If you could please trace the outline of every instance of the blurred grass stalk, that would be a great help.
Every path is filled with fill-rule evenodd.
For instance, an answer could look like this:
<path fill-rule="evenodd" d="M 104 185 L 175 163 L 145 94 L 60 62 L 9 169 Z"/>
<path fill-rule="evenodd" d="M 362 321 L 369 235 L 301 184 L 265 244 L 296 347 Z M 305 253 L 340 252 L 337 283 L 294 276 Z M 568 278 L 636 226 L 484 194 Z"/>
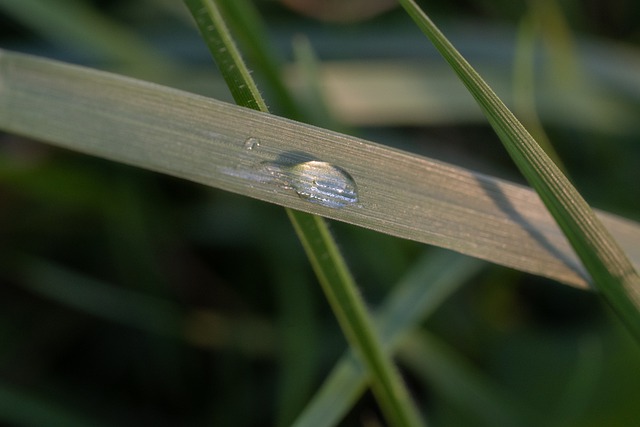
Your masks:
<path fill-rule="evenodd" d="M 441 306 L 443 302 L 479 272 L 483 265 L 481 262 L 447 251 L 430 251 L 415 261 L 411 268 L 400 282 L 394 285 L 392 289 L 376 312 L 375 321 L 385 350 L 391 354 L 400 349 L 401 355 L 407 350 L 415 355 L 405 344 L 418 328 L 420 324 Z M 365 391 L 367 382 L 367 373 L 352 351 L 347 351 L 338 361 L 319 389 L 292 425 L 292 427 L 330 427 L 338 424 Z M 450 366 L 449 372 L 459 381 L 469 380 L 466 389 L 482 390 L 483 386 L 474 381 L 474 376 L 456 366 Z M 498 398 L 492 400 L 492 396 L 488 396 L 484 402 L 491 401 L 493 407 L 502 407 L 504 403 Z M 479 408 L 475 403 L 467 401 L 465 406 L 475 412 Z M 509 410 L 503 412 L 504 418 L 510 418 Z M 469 394 L 458 397 L 465 401 Z M 500 417 L 493 417 L 492 421 L 498 422 Z M 516 425 L 516 422 L 503 425 Z M 439 352 L 436 347 L 432 352 Z M 442 374 L 436 379 L 443 379 Z"/>
<path fill-rule="evenodd" d="M 490 123 L 521 172 L 537 192 L 564 233 L 593 279 L 594 285 L 623 321 L 636 340 L 640 340 L 640 277 L 625 254 L 578 192 L 534 139 L 474 69 L 462 56 L 413 0 L 400 0 L 403 7 L 451 66 L 482 108 Z"/>
<path fill-rule="evenodd" d="M 350 345 L 356 349 L 368 370 L 373 391 L 384 414 L 390 424 L 400 427 L 418 426 L 424 424 L 389 355 L 385 353 L 364 302 L 357 290 L 355 283 L 333 239 L 323 218 L 287 208 L 287 213 L 300 239 L 322 287 Z M 212 55 L 230 89 L 235 100 L 240 105 L 267 113 L 268 109 L 246 67 L 226 25 L 216 2 L 212 0 L 185 0 Z M 252 28 L 243 28 L 250 32 Z"/>
<path fill-rule="evenodd" d="M 36 34 L 65 48 L 72 46 L 81 51 L 89 52 L 98 60 L 107 58 L 113 63 L 125 66 L 125 70 L 141 76 L 153 77 L 169 75 L 175 68 L 174 63 L 155 51 L 152 46 L 136 34 L 97 11 L 88 2 L 79 0 L 0 0 L 0 8 L 31 29 Z"/>
<path fill-rule="evenodd" d="M 538 115 L 536 105 L 535 56 L 536 35 L 540 26 L 540 19 L 536 19 L 539 15 L 535 9 L 538 1 L 530 4 L 530 10 L 521 20 L 518 32 L 515 52 L 513 76 L 514 108 L 541 147 L 559 168 L 567 175 L 567 170 L 547 135 Z M 563 51 L 567 56 L 571 56 L 571 51 Z M 561 43 L 562 48 L 567 43 Z M 564 72 L 571 72 L 571 69 Z"/>

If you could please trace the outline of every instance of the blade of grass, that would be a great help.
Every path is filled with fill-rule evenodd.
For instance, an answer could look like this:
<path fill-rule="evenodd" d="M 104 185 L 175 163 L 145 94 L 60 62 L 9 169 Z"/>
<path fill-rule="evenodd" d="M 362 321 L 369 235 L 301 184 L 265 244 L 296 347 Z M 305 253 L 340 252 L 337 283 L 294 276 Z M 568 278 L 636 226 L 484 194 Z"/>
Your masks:
<path fill-rule="evenodd" d="M 438 64 L 436 59 L 429 57 L 424 60 L 404 59 L 385 60 L 381 59 L 327 61 L 322 63 L 322 84 L 329 105 L 344 124 L 352 126 L 413 126 L 448 125 L 454 123 L 481 123 L 487 121 L 483 113 L 446 63 Z M 543 80 L 538 80 L 537 93 L 540 117 L 552 126 L 614 137 L 637 137 L 640 133 L 640 127 L 633 109 L 640 97 L 638 54 L 633 50 L 625 52 L 627 61 L 614 50 L 619 47 L 609 45 L 599 47 L 583 44 L 581 56 L 591 70 L 587 78 L 568 85 L 544 74 Z M 514 49 L 501 38 L 486 38 L 482 27 L 475 27 L 476 41 L 469 32 L 452 31 L 452 35 L 463 43 L 471 56 L 477 57 L 478 68 L 485 70 L 487 80 L 493 82 L 496 93 L 509 94 L 511 90 L 512 58 L 505 58 L 505 53 Z M 555 67 L 548 67 L 549 55 L 542 55 L 538 71 L 555 71 Z M 295 69 L 286 74 L 296 78 Z M 485 33 L 492 33 L 495 29 L 487 27 Z M 506 32 L 502 37 L 515 36 Z"/>
<path fill-rule="evenodd" d="M 535 65 L 536 51 L 535 47 L 537 28 L 533 9 L 520 20 L 514 56 L 513 85 L 515 111 L 518 113 L 524 123 L 547 154 L 566 175 L 567 171 L 548 137 L 537 113 L 535 90 L 536 85 L 535 72 Z M 530 9 L 536 7 L 531 4 Z"/>
<path fill-rule="evenodd" d="M 369 381 L 386 418 L 393 425 L 419 426 L 424 424 L 417 410 L 413 405 L 411 398 L 390 358 L 384 350 L 362 299 L 358 293 L 356 286 L 331 236 L 324 220 L 320 217 L 306 214 L 291 210 L 287 210 L 307 254 L 349 342 L 361 359 L 366 369 Z M 304 230 L 314 230 L 309 232 Z"/>
<path fill-rule="evenodd" d="M 36 294 L 65 305 L 111 321 L 154 333 L 176 337 L 182 333 L 182 323 L 183 315 L 178 308 L 166 300 L 129 289 L 113 286 L 68 270 L 51 262 L 18 254 L 11 256 L 5 253 L 3 267 L 19 278 L 18 282 Z"/>
<path fill-rule="evenodd" d="M 260 16 L 252 3 L 246 0 L 225 0 L 217 2 L 225 18 L 225 22 L 236 36 L 242 45 L 243 50 L 254 63 L 265 78 L 265 82 L 274 95 L 274 99 L 279 105 L 283 115 L 292 119 L 301 120 L 305 118 L 303 112 L 285 85 L 281 77 L 280 63 L 268 42 L 269 37 Z"/>
<path fill-rule="evenodd" d="M 357 291 L 355 283 L 333 239 L 323 218 L 287 208 L 287 213 L 300 239 L 322 287 L 349 343 L 362 359 L 369 373 L 373 391 L 382 410 L 389 423 L 396 426 L 417 426 L 424 425 L 390 357 L 384 352 L 377 336 L 363 300 Z M 223 18 L 215 2 L 211 0 L 185 0 L 209 48 L 237 103 L 241 105 L 267 113 L 268 109 L 257 89 L 224 22 Z"/>
<path fill-rule="evenodd" d="M 522 173 L 538 194 L 568 239 L 592 278 L 594 286 L 604 297 L 638 340 L 640 340 L 640 277 L 627 257 L 581 196 L 559 169 L 549 158 L 523 126 L 478 74 L 446 38 L 413 0 L 400 0 L 401 4 L 449 63 L 479 104 L 510 155 Z"/>
<path fill-rule="evenodd" d="M 481 269 L 483 263 L 454 253 L 443 251 L 430 252 L 418 259 L 407 274 L 392 290 L 376 313 L 375 320 L 385 350 L 391 352 L 396 348 L 406 335 L 432 313 L 453 293 Z M 366 371 L 351 350 L 341 357 L 307 406 L 294 422 L 292 427 L 329 427 L 337 425 L 365 390 L 367 379 Z"/>
<path fill-rule="evenodd" d="M 293 40 L 293 51 L 294 61 L 300 81 L 300 97 L 303 101 L 302 104 L 305 105 L 308 117 L 312 120 L 311 123 L 321 127 L 338 130 L 342 127 L 336 121 L 328 107 L 322 85 L 322 78 L 318 60 L 308 38 L 303 35 L 296 35 Z"/>
<path fill-rule="evenodd" d="M 236 103 L 244 107 L 263 112 L 268 112 L 268 108 L 243 61 L 228 30 L 221 14 L 216 4 L 211 0 L 184 0 L 188 7 L 212 56 L 221 72 Z"/>
<path fill-rule="evenodd" d="M 553 68 L 554 77 L 560 82 L 566 85 L 575 85 L 578 83 L 584 83 L 584 77 L 580 69 L 578 58 L 576 54 L 576 42 L 570 28 L 561 6 L 557 0 L 543 0 L 541 1 L 531 2 L 528 6 L 530 17 L 536 22 L 537 30 L 544 39 L 547 49 L 546 49 L 551 58 L 550 64 Z"/>
<path fill-rule="evenodd" d="M 139 37 L 133 33 L 102 15 L 90 6 L 88 2 L 73 0 L 58 1 L 44 0 L 0 0 L 0 8 L 37 33 L 67 49 L 71 46 L 90 53 L 115 62 L 124 62 L 127 66 L 135 67 L 132 71 L 146 75 L 161 73 L 165 73 L 173 68 L 173 64 L 165 59 Z"/>
<path fill-rule="evenodd" d="M 320 335 L 322 321 L 317 315 L 317 298 L 312 288 L 315 284 L 306 273 L 304 263 L 292 263 L 290 257 L 295 248 L 288 250 L 275 250 L 271 244 L 263 253 L 277 253 L 281 256 L 273 256 L 270 265 L 274 273 L 278 297 L 279 329 L 281 338 L 278 342 L 278 349 L 280 365 L 278 383 L 276 426 L 290 426 L 291 422 L 316 387 L 318 365 L 323 340 Z"/>
<path fill-rule="evenodd" d="M 186 313 L 169 300 L 113 285 L 84 275 L 52 262 L 23 254 L 3 252 L 0 265 L 6 274 L 22 286 L 35 294 L 73 309 L 81 311 L 97 317 L 143 331 L 178 339 L 184 339 L 194 345 L 211 348 L 230 348 L 251 356 L 262 356 L 274 354 L 275 333 L 267 320 L 246 316 L 229 318 L 219 313 L 205 310 L 198 310 Z"/>
<path fill-rule="evenodd" d="M 496 263 L 584 288 L 589 280 L 563 235 L 535 193 L 529 189 L 458 167 L 383 146 L 371 142 L 149 83 L 45 59 L 0 50 L 0 129 L 73 150 L 167 174 L 280 205 L 350 223 L 400 237 L 447 248 Z M 252 179 L 256 165 L 301 151 L 312 157 L 335 163 L 349 172 L 358 186 L 360 205 L 334 209 L 303 200 L 289 189 Z M 640 228 L 638 224 L 600 213 L 601 218 L 632 257 L 640 267 Z M 3 180 L 17 180 L 22 173 L 0 157 L 0 175 Z M 248 137 L 258 138 L 261 146 L 251 151 L 244 149 Z"/>
<path fill-rule="evenodd" d="M 106 426 L 111 424 L 97 418 L 91 419 L 79 413 L 78 408 L 68 408 L 54 401 L 52 397 L 37 396 L 32 393 L 21 390 L 5 383 L 0 383 L 0 419 L 10 425 L 32 426 L 43 425 L 61 425 L 72 427 L 76 426 L 81 427 L 90 426 Z"/>
<path fill-rule="evenodd" d="M 459 407 L 463 411 L 472 413 L 480 425 L 501 426 L 521 426 L 531 425 L 525 416 L 515 410 L 516 405 L 487 377 L 480 372 L 471 364 L 435 336 L 425 331 L 416 331 L 405 338 L 400 345 L 398 354 L 401 360 L 426 383 Z"/>

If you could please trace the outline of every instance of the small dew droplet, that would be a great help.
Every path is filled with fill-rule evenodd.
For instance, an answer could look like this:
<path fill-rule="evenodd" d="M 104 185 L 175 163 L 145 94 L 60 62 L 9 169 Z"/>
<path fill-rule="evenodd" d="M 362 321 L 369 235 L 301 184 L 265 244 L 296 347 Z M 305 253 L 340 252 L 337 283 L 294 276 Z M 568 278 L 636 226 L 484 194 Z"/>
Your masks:
<path fill-rule="evenodd" d="M 334 208 L 338 208 L 357 203 L 358 199 L 357 188 L 354 180 L 349 173 L 341 168 L 326 162 L 318 161 L 308 161 L 291 166 L 287 170 L 287 177 L 288 183 L 296 192 L 300 197 L 311 202 Z"/>
<path fill-rule="evenodd" d="M 260 146 L 260 140 L 254 137 L 250 137 L 244 141 L 244 147 L 245 149 L 250 151 L 255 149 Z"/>

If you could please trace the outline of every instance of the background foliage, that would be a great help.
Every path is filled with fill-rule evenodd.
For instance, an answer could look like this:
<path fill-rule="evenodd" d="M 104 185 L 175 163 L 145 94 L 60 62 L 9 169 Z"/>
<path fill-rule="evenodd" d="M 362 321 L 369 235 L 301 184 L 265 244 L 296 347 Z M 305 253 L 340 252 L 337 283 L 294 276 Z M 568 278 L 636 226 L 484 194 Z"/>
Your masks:
<path fill-rule="evenodd" d="M 259 425 L 291 422 L 347 346 L 322 296 L 283 211 L 277 207 L 2 134 L 0 150 L 0 418 L 19 425 L 50 425 L 51 419 L 65 425 Z M 639 382 L 640 349 L 594 295 L 489 264 L 480 275 L 463 285 L 424 324 L 424 330 L 472 371 L 464 381 L 478 375 L 509 398 L 510 406 L 537 425 L 625 425 L 640 417 L 634 394 Z M 401 10 L 395 9 L 356 23 L 319 22 L 273 2 L 258 2 L 274 47 L 283 61 L 300 61 L 291 43 L 306 35 L 330 82 L 365 80 L 376 67 L 394 65 L 372 88 L 403 79 L 393 96 L 375 92 L 363 104 L 387 119 L 374 122 L 348 108 L 331 85 L 319 86 L 333 116 L 318 124 L 338 129 L 517 181 L 522 181 L 490 130 L 445 74 L 439 59 Z M 565 19 L 569 37 L 558 31 L 538 34 L 535 90 L 540 120 L 579 190 L 594 205 L 639 221 L 639 125 L 633 121 L 640 105 L 640 86 L 632 73 L 640 59 L 640 5 L 632 1 L 599 2 L 559 1 L 563 14 L 542 16 Z M 45 28 L 34 12 L 22 16 L 6 5 L 0 21 L 2 47 L 102 68 L 230 100 L 183 5 L 161 0 L 138 1 L 57 1 L 70 12 Z M 535 2 L 469 0 L 424 4 L 451 38 L 507 100 L 519 89 L 512 73 L 518 27 Z M 421 255 L 436 249 L 336 223 L 331 226 L 370 306 L 375 307 Z M 421 376 L 416 364 L 402 358 L 401 368 L 433 425 L 481 425 L 482 421 L 467 413 L 456 398 L 466 383 L 447 391 L 455 376 Z M 411 85 L 411 68 L 448 91 L 430 94 L 441 114 L 394 118 L 393 111 L 423 95 L 401 90 Z M 342 425 L 368 425 L 379 416 L 370 396 L 364 396 Z M 554 92 L 560 87 L 568 98 L 588 99 L 576 113 L 554 109 Z M 290 79 L 302 101 L 311 95 L 304 74 L 289 66 Z M 265 89 L 265 96 L 275 114 L 286 114 L 286 103 Z M 96 37 L 74 37 L 70 28 L 85 29 Z M 248 56 L 259 85 L 264 76 Z M 627 68 L 615 64 L 623 57 Z"/>

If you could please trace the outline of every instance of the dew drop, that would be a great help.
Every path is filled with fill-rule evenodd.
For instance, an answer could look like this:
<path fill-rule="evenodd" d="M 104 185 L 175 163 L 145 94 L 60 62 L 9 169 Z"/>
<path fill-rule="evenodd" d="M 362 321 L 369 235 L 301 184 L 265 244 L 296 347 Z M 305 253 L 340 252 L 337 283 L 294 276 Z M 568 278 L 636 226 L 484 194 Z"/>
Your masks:
<path fill-rule="evenodd" d="M 288 184 L 298 195 L 298 196 L 311 202 L 334 208 L 338 208 L 357 203 L 358 199 L 357 188 L 354 180 L 349 173 L 339 167 L 326 162 L 318 161 L 308 161 L 291 166 L 286 169 L 286 176 Z"/>
<path fill-rule="evenodd" d="M 260 141 L 258 138 L 252 137 L 248 137 L 250 138 L 246 139 L 243 145 L 246 150 L 251 151 L 255 149 L 260 146 Z"/>

